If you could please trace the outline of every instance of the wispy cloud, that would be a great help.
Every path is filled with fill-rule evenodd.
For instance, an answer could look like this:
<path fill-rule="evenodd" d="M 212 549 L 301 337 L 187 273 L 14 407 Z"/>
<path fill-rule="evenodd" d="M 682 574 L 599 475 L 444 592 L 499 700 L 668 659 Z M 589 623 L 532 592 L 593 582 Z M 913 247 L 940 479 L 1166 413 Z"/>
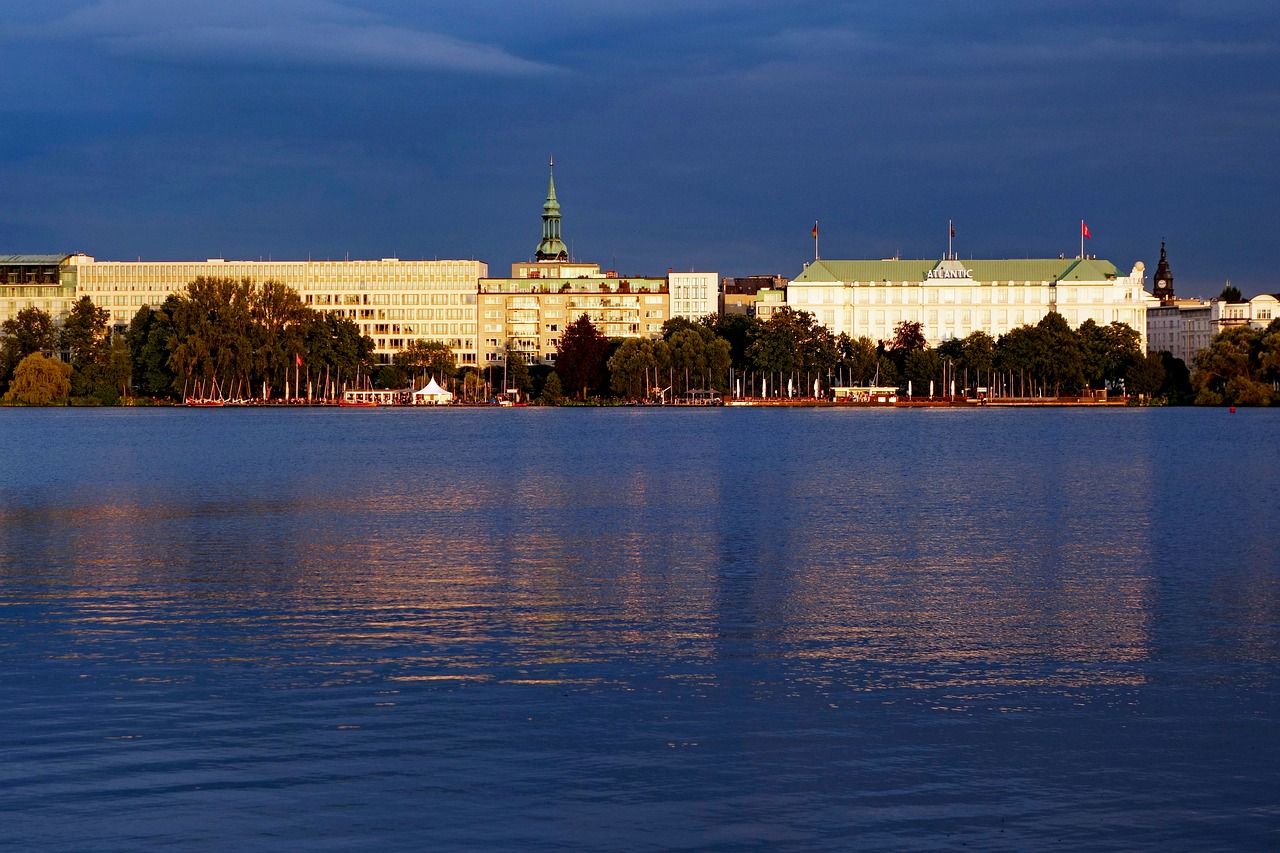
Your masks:
<path fill-rule="evenodd" d="M 500 47 L 391 23 L 369 13 L 326 0 L 287 0 L 270 4 L 243 0 L 208 0 L 180 4 L 167 0 L 104 0 L 77 10 L 55 22 L 13 29 L 11 35 L 82 41 L 111 56 L 138 61 L 185 65 L 338 67 L 419 72 L 449 72 L 520 77 L 557 72 L 553 66 L 517 57 Z"/>

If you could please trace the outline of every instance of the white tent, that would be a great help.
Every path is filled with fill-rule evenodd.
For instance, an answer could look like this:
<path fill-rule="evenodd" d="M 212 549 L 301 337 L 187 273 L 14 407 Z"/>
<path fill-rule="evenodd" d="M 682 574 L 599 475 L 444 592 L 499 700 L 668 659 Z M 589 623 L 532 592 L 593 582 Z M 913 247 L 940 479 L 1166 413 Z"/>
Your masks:
<path fill-rule="evenodd" d="M 428 385 L 413 394 L 413 401 L 415 405 L 446 405 L 452 402 L 454 395 L 450 392 L 444 389 L 432 377 Z"/>

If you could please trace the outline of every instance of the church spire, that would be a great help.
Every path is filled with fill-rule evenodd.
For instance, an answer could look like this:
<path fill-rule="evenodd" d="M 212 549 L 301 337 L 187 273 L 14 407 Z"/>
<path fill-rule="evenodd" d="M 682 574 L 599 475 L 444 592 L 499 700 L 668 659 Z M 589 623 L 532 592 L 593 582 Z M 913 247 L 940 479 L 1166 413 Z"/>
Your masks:
<path fill-rule="evenodd" d="M 550 174 L 548 195 L 544 204 L 542 218 L 543 222 L 542 239 L 534 256 L 537 261 L 568 261 L 567 249 L 561 239 L 561 227 L 560 206 L 556 197 L 554 181 L 554 156 L 550 161 Z"/>

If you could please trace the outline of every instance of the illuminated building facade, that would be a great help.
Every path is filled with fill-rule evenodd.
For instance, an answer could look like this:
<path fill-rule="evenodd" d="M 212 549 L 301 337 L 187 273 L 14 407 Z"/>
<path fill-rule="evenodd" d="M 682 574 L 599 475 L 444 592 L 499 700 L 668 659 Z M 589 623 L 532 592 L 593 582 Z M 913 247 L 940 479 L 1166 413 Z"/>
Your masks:
<path fill-rule="evenodd" d="M 202 262 L 102 262 L 81 254 L 70 259 L 76 270 L 77 295 L 88 295 L 96 305 L 110 310 L 112 325 L 124 328 L 143 304 L 157 309 L 168 295 L 182 291 L 189 282 L 200 276 L 282 282 L 297 291 L 306 306 L 352 320 L 374 341 L 376 357 L 384 363 L 414 340 L 440 341 L 452 347 L 459 365 L 477 365 L 477 281 L 487 274 L 487 264 L 475 260 L 239 261 L 213 259 Z"/>
<path fill-rule="evenodd" d="M 1144 265 L 1139 261 L 1129 275 L 1120 275 L 1112 263 L 1096 259 L 960 260 L 954 257 L 942 260 L 814 260 L 787 288 L 787 306 L 808 313 L 834 333 L 882 341 L 891 340 L 899 322 L 919 322 L 930 346 L 979 331 L 995 337 L 1025 324 L 1036 324 L 1051 312 L 1058 312 L 1073 329 L 1090 319 L 1102 326 L 1114 322 L 1126 323 L 1145 338 L 1149 295 L 1143 291 Z"/>
<path fill-rule="evenodd" d="M 57 325 L 61 326 L 77 297 L 78 266 L 70 262 L 74 256 L 63 254 L 12 254 L 0 256 L 0 321 L 12 319 L 23 309 L 35 308 L 49 314 Z"/>
<path fill-rule="evenodd" d="M 554 363 L 560 338 L 567 326 L 585 315 L 605 337 L 661 337 L 663 324 L 671 317 L 668 278 L 620 277 L 613 271 L 601 271 L 599 265 L 571 261 L 561 237 L 561 217 L 552 172 L 547 200 L 544 204 L 542 238 L 533 261 L 512 263 L 511 278 L 481 278 L 478 283 L 478 355 L 481 366 L 505 363 L 507 348 L 519 353 L 528 363 Z"/>

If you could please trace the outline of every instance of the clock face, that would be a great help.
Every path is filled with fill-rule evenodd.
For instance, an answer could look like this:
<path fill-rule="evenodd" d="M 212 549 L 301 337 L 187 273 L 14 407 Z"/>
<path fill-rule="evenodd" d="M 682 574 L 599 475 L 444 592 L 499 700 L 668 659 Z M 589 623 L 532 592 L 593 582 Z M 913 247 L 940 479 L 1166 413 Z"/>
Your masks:
<path fill-rule="evenodd" d="M 1168 285 L 1166 280 L 1157 280 L 1156 285 L 1157 289 L 1166 289 Z"/>

